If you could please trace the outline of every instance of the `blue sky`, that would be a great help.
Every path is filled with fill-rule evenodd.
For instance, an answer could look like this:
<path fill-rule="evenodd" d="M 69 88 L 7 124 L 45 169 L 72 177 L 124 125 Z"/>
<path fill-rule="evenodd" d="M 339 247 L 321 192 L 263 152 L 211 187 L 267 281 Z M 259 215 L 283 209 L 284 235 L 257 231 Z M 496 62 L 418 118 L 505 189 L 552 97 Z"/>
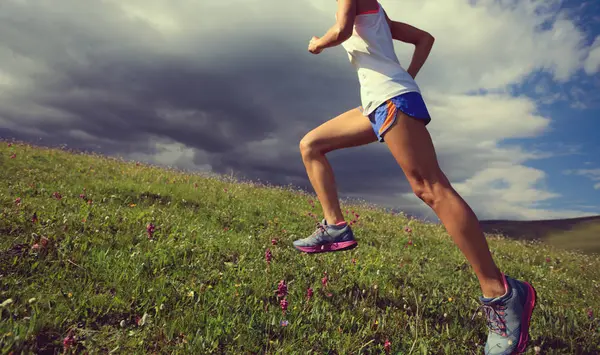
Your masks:
<path fill-rule="evenodd" d="M 533 150 L 541 150 L 549 152 L 553 156 L 543 159 L 529 161 L 527 165 L 542 170 L 547 173 L 545 184 L 548 189 L 563 196 L 542 203 L 542 207 L 553 209 L 563 206 L 573 206 L 573 208 L 600 214 L 600 188 L 593 187 L 600 181 L 600 172 L 597 176 L 599 180 L 593 181 L 589 175 L 582 174 L 579 170 L 589 170 L 600 169 L 600 77 L 597 73 L 591 76 L 581 68 L 570 79 L 564 82 L 556 82 L 548 72 L 540 72 L 533 74 L 514 89 L 514 95 L 526 95 L 537 100 L 539 112 L 544 116 L 552 118 L 551 129 L 547 132 L 534 139 L 516 139 L 505 142 L 520 144 Z M 592 2 L 571 1 L 561 4 L 562 8 L 572 8 L 571 17 L 585 33 L 584 45 L 591 46 L 600 34 L 600 2 Z M 545 103 L 544 99 L 555 94 L 560 95 L 554 102 Z M 545 92 L 540 94 L 538 86 L 544 86 Z"/>
<path fill-rule="evenodd" d="M 535 139 L 514 140 L 514 142 L 529 148 L 546 151 L 554 155 L 550 157 L 529 161 L 527 165 L 547 172 L 546 187 L 550 190 L 563 195 L 542 205 L 546 208 L 558 208 L 566 206 L 573 206 L 573 208 L 596 213 L 600 212 L 600 190 L 594 188 L 595 183 L 587 176 L 565 173 L 569 170 L 594 169 L 600 168 L 600 141 L 597 136 L 600 131 L 600 108 L 572 108 L 569 103 L 561 102 L 543 106 L 540 110 L 544 115 L 553 118 L 552 130 Z"/>

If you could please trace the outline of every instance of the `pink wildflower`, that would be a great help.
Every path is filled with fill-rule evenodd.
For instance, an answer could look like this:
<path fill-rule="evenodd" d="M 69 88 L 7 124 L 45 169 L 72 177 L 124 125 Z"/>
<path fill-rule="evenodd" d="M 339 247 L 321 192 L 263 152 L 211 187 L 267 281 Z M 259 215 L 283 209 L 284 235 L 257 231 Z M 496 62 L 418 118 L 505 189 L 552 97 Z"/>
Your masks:
<path fill-rule="evenodd" d="M 16 158 L 16 154 L 12 154 L 10 157 L 11 159 L 15 159 Z"/>
<path fill-rule="evenodd" d="M 265 250 L 265 259 L 268 265 L 269 264 L 270 264 L 272 260 L 272 254 L 270 250 L 270 249 L 267 248 L 266 252 Z"/>
<path fill-rule="evenodd" d="M 17 197 L 14 202 L 15 202 L 16 205 L 20 205 L 21 201 L 21 198 L 19 197 Z"/>
<path fill-rule="evenodd" d="M 79 195 L 80 200 L 81 199 L 85 199 L 84 200 L 86 199 L 86 195 L 82 193 L 82 194 Z"/>
<path fill-rule="evenodd" d="M 58 200 L 61 200 L 62 198 L 61 194 L 58 192 L 54 192 L 52 196 Z"/>
<path fill-rule="evenodd" d="M 588 309 L 587 315 L 590 320 L 594 318 L 593 310 L 591 309 L 592 308 Z"/>
<path fill-rule="evenodd" d="M 552 260 L 548 257 L 544 260 L 548 263 L 552 262 L 550 261 Z"/>
<path fill-rule="evenodd" d="M 281 280 L 278 284 L 277 295 L 279 297 L 285 297 L 288 293 L 287 285 L 286 284 L 285 280 Z"/>
<path fill-rule="evenodd" d="M 307 300 L 310 300 L 312 298 L 313 294 L 313 289 L 309 286 L 307 290 L 307 295 L 306 293 Z"/>
<path fill-rule="evenodd" d="M 391 349 L 391 343 L 387 338 L 384 344 L 384 348 L 387 354 L 388 353 L 389 353 Z"/>
<path fill-rule="evenodd" d="M 327 275 L 327 274 L 328 273 L 324 272 L 324 276 L 321 281 L 323 287 L 327 287 L 328 280 Z"/>
<path fill-rule="evenodd" d="M 411 233 L 412 231 L 413 230 L 409 227 L 406 227 L 404 231 L 407 233 Z"/>
<path fill-rule="evenodd" d="M 280 301 L 280 305 L 283 312 L 285 313 L 285 312 L 288 308 L 288 302 L 285 298 Z"/>
<path fill-rule="evenodd" d="M 272 246 L 273 245 L 277 245 L 277 239 L 273 238 L 271 241 Z"/>
<path fill-rule="evenodd" d="M 410 246 L 414 245 L 413 244 L 413 241 L 411 240 L 409 240 L 407 244 Z"/>
<path fill-rule="evenodd" d="M 148 236 L 148 239 L 152 239 L 156 227 L 155 226 L 153 223 L 149 223 L 146 228 Z"/>
<path fill-rule="evenodd" d="M 75 338 L 70 334 L 63 339 L 63 345 L 65 350 L 67 350 L 72 347 L 75 343 Z"/>
<path fill-rule="evenodd" d="M 40 248 L 39 244 L 37 243 L 36 243 L 32 245 L 31 249 L 35 250 L 39 250 Z"/>
<path fill-rule="evenodd" d="M 11 147 L 12 145 L 12 143 L 8 143 L 8 147 Z"/>

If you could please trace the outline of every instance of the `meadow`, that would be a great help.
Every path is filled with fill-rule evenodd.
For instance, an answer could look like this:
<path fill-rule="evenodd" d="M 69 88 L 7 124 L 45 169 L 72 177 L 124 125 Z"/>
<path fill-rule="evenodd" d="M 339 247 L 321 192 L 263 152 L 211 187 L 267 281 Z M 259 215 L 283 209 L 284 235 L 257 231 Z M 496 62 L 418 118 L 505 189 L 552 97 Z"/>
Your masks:
<path fill-rule="evenodd" d="M 292 187 L 279 187 L 152 166 L 109 157 L 0 141 L 0 345 L 3 353 L 176 354 L 481 354 L 487 332 L 482 314 L 477 313 L 479 290 L 473 271 L 440 224 L 427 223 L 362 202 L 343 201 L 343 209 L 359 240 L 358 248 L 344 252 L 313 255 L 298 253 L 290 243 L 313 232 L 321 210 L 315 196 Z M 518 241 L 490 235 L 488 239 L 497 263 L 507 275 L 530 281 L 539 293 L 533 317 L 528 354 L 600 354 L 600 257 L 562 249 L 534 241 Z"/>

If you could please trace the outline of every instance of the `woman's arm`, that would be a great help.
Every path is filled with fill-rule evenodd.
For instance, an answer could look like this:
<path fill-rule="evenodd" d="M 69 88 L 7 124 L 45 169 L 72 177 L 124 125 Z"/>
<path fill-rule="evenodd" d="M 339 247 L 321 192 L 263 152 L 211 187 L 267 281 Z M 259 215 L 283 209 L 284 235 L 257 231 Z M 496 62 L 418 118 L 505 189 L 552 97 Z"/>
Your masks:
<path fill-rule="evenodd" d="M 386 18 L 390 28 L 393 39 L 408 43 L 415 45 L 415 50 L 413 54 L 412 60 L 407 70 L 407 71 L 414 79 L 429 55 L 435 40 L 433 36 L 427 32 L 407 24 L 390 20 L 386 13 Z"/>
<path fill-rule="evenodd" d="M 356 12 L 356 0 L 338 0 L 338 7 L 336 17 L 336 22 L 321 38 L 317 37 L 313 37 L 310 42 L 309 47 L 309 52 L 316 54 L 320 53 L 323 49 L 336 46 L 347 40 L 352 34 Z"/>

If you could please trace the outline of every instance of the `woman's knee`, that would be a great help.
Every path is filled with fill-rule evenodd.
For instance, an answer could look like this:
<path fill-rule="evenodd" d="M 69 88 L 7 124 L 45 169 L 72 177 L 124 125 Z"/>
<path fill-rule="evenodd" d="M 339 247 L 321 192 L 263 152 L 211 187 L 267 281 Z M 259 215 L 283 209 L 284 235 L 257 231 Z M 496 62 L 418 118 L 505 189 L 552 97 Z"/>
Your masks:
<path fill-rule="evenodd" d="M 299 146 L 300 152 L 303 157 L 308 157 L 312 156 L 316 154 L 322 154 L 317 141 L 311 133 L 307 133 L 300 141 Z"/>
<path fill-rule="evenodd" d="M 408 178 L 409 179 L 413 192 L 416 196 L 429 206 L 433 208 L 440 202 L 452 194 L 452 188 L 446 177 L 442 174 L 438 174 L 428 177 L 423 177 L 422 175 L 414 174 Z"/>

